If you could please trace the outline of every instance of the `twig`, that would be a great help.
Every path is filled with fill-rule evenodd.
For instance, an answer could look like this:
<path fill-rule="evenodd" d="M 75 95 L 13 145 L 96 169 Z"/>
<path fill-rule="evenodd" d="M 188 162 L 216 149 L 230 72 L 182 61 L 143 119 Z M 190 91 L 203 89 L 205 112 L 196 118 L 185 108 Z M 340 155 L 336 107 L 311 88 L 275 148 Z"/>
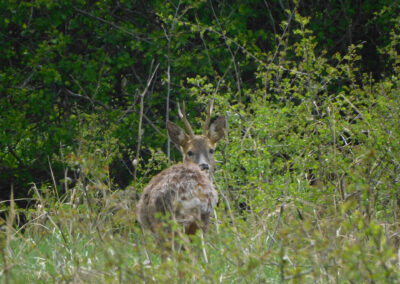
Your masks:
<path fill-rule="evenodd" d="M 161 136 L 165 138 L 167 136 L 157 128 L 154 124 L 146 115 L 146 114 L 143 113 L 143 117 L 152 128 Z"/>
<path fill-rule="evenodd" d="M 169 120 L 170 98 L 171 88 L 171 77 L 170 73 L 171 69 L 171 34 L 166 31 L 164 27 L 163 27 L 165 35 L 166 38 L 168 42 L 167 51 L 167 88 L 166 109 L 166 124 Z M 170 149 L 171 141 L 169 136 L 168 135 L 167 142 L 167 152 L 168 162 L 170 162 Z M 181 1 L 179 1 L 175 11 L 174 20 L 175 18 L 176 20 L 179 9 L 180 9 Z M 174 30 L 175 26 L 175 21 L 172 21 L 172 24 L 170 29 L 169 30 L 170 32 Z"/>
<path fill-rule="evenodd" d="M 105 104 L 100 101 L 94 99 L 88 96 L 86 96 L 79 94 L 73 92 L 68 89 L 64 89 L 66 94 L 67 93 L 70 96 L 83 99 L 88 100 L 93 104 L 96 104 L 102 106 L 103 108 L 107 110 L 111 110 L 111 108 Z"/>
<path fill-rule="evenodd" d="M 268 245 L 268 249 L 270 249 L 275 238 L 275 236 L 278 230 L 281 218 L 284 211 L 285 202 L 286 198 L 284 198 L 282 204 L 280 208 L 280 210 L 275 226 L 274 231 L 271 236 L 270 234 L 271 239 Z M 286 194 L 287 196 L 288 188 L 288 181 L 286 181 Z"/>
<path fill-rule="evenodd" d="M 147 247 L 146 236 L 144 228 L 141 225 L 142 233 L 142 242 L 144 250 L 145 256 L 146 256 L 146 260 L 144 264 L 146 265 L 149 264 L 151 265 L 152 263 L 151 259 L 147 250 Z"/>
<path fill-rule="evenodd" d="M 141 143 L 143 132 L 142 127 L 143 117 L 144 101 L 144 97 L 147 92 L 153 78 L 159 66 L 159 64 L 157 64 L 149 79 L 148 79 L 146 87 L 140 95 L 140 114 L 139 118 L 138 135 L 138 140 L 136 154 L 135 158 L 133 162 L 134 170 L 134 187 L 136 190 L 137 172 L 137 168 L 139 160 L 140 154 Z M 150 70 L 151 70 L 153 66 L 154 60 L 153 61 Z"/>
<path fill-rule="evenodd" d="M 150 77 L 147 81 L 145 88 L 141 94 L 140 93 L 140 97 L 143 97 L 147 92 L 150 86 L 156 72 L 159 66 L 159 64 L 158 63 Z M 121 117 L 120 117 L 118 121 L 121 121 L 127 114 L 132 112 L 135 107 L 134 103 L 130 108 L 127 109 Z M 152 69 L 152 66 L 151 67 Z"/>
<path fill-rule="evenodd" d="M 234 67 L 236 79 L 237 89 L 239 96 L 239 102 L 241 102 L 242 101 L 241 96 L 242 91 L 241 90 L 241 80 L 239 67 L 235 60 L 236 52 L 234 54 L 228 43 L 228 40 L 224 31 L 216 14 L 213 6 L 211 1 L 210 0 L 211 9 L 215 19 L 221 31 L 221 34 L 225 42 L 225 44 L 231 56 L 233 65 Z"/>
<path fill-rule="evenodd" d="M 148 117 L 145 113 L 143 113 L 143 117 L 150 126 L 160 135 L 165 138 L 167 137 L 164 133 L 160 131 L 157 127 Z M 136 107 L 134 105 L 133 107 L 126 111 L 125 111 L 124 115 L 120 118 L 119 118 L 118 122 L 119 122 L 124 118 L 122 117 L 126 116 L 126 115 L 134 112 L 138 113 L 140 112 L 132 108 Z"/>
<path fill-rule="evenodd" d="M 76 11 L 80 13 L 93 18 L 99 21 L 107 24 L 118 30 L 122 31 L 122 32 L 127 34 L 131 36 L 136 39 L 149 43 L 151 42 L 149 40 L 138 36 L 138 35 L 131 32 L 119 26 L 114 23 L 101 18 L 94 15 L 81 9 L 75 8 Z"/>
<path fill-rule="evenodd" d="M 283 39 L 289 28 L 291 22 L 293 18 L 293 16 L 295 13 L 296 9 L 293 9 L 293 10 L 289 17 L 286 25 L 281 37 Z M 279 43 L 275 51 L 273 58 L 272 58 L 271 62 L 274 62 L 276 57 L 278 54 L 281 43 L 279 41 Z"/>
<path fill-rule="evenodd" d="M 17 88 L 22 89 L 26 87 L 26 86 L 32 78 L 33 76 L 36 72 L 36 65 L 35 68 L 33 70 L 24 81 L 20 86 L 17 86 Z"/>
<path fill-rule="evenodd" d="M 225 201 L 229 214 L 232 224 L 233 229 L 237 239 L 237 243 L 239 247 L 245 256 L 247 256 L 247 254 L 244 248 L 242 247 L 241 242 L 240 234 L 235 223 L 235 222 L 230 205 L 230 203 L 228 199 L 222 191 L 223 190 L 218 190 L 218 191 L 221 195 Z M 214 183 L 215 185 L 215 181 L 213 181 Z"/>
<path fill-rule="evenodd" d="M 271 10 L 266 0 L 264 0 L 264 4 L 266 5 L 268 11 L 272 24 L 272 26 L 274 34 L 275 35 L 277 34 L 275 26 L 275 22 L 271 12 Z M 276 36 L 275 39 L 276 41 Z"/>
<path fill-rule="evenodd" d="M 15 152 L 13 149 L 13 148 L 9 143 L 8 145 L 8 150 L 11 155 L 14 156 L 14 157 L 18 162 L 21 167 L 25 167 L 24 163 L 23 162 Z"/>
<path fill-rule="evenodd" d="M 85 195 L 87 202 L 89 208 L 92 213 L 95 213 L 94 209 L 91 203 L 91 200 L 88 193 L 88 185 L 84 185 L 83 187 L 83 191 Z M 94 225 L 95 227 L 101 242 L 104 243 L 104 241 L 99 229 L 98 226 L 97 220 L 94 220 Z M 65 239 L 64 235 L 60 229 L 59 229 L 62 234 L 62 235 L 64 238 Z M 89 217 L 90 216 L 91 221 L 93 221 L 90 213 Z"/>
<path fill-rule="evenodd" d="M 364 116 L 360 110 L 345 96 L 344 97 L 343 93 L 340 93 L 338 96 L 338 97 L 342 97 L 356 112 L 361 118 L 363 120 L 369 125 L 368 119 L 367 121 Z"/>
<path fill-rule="evenodd" d="M 280 210 L 275 226 L 274 230 L 272 234 L 271 236 L 270 234 L 270 241 L 268 245 L 268 249 L 270 249 L 272 245 L 272 244 L 275 240 L 275 236 L 279 227 L 280 222 L 282 214 L 283 214 L 284 210 L 284 202 L 283 202 L 280 208 Z"/>
<path fill-rule="evenodd" d="M 206 264 L 208 264 L 208 259 L 205 245 L 204 236 L 203 230 L 201 230 L 201 242 L 202 250 L 204 258 Z"/>
<path fill-rule="evenodd" d="M 57 201 L 59 201 L 59 196 L 57 190 L 57 185 L 54 174 L 52 168 L 51 163 L 49 157 L 48 158 L 48 162 L 49 166 L 52 179 L 54 187 L 54 194 L 57 198 Z"/>
<path fill-rule="evenodd" d="M 71 245 L 69 243 L 67 238 L 64 233 L 61 229 L 59 225 L 55 223 L 55 222 L 47 212 L 46 211 L 45 215 L 47 218 L 60 233 L 62 237 L 65 244 L 69 247 L 71 247 Z"/>

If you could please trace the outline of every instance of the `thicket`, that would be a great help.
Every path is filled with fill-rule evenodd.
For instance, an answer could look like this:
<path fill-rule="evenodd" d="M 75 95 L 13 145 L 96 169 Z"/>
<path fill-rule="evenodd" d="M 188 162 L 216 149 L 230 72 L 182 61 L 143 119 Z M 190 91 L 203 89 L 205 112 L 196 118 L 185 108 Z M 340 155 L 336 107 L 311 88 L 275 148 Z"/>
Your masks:
<path fill-rule="evenodd" d="M 247 1 L 29 1 L 8 1 L 0 4 L 0 42 L 0 167 L 2 224 L 0 234 L 1 278 L 7 281 L 127 282 L 132 281 L 275 282 L 290 280 L 296 282 L 393 282 L 399 278 L 399 230 L 400 104 L 399 100 L 400 60 L 400 5 L 392 1 Z M 188 251 L 173 253 L 163 262 L 151 238 L 142 234 L 134 215 L 135 202 L 143 187 L 154 174 L 180 158 L 179 152 L 167 139 L 165 125 L 167 120 L 177 121 L 176 103 L 185 100 L 191 123 L 196 125 L 208 99 L 215 99 L 215 113 L 227 115 L 228 134 L 217 150 L 218 165 L 215 177 L 220 199 L 213 225 L 204 241 L 208 262 L 199 255 L 202 244 L 196 237 Z M 146 263 L 147 253 L 153 263 Z"/>

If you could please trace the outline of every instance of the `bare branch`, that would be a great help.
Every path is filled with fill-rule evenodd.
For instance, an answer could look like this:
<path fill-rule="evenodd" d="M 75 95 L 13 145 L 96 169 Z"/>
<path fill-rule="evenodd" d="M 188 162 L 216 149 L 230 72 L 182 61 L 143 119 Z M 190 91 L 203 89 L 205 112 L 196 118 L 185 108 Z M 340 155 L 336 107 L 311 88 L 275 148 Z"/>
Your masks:
<path fill-rule="evenodd" d="M 137 165 L 139 161 L 140 155 L 141 144 L 143 132 L 142 128 L 142 124 L 144 115 L 144 97 L 147 92 L 149 87 L 151 84 L 153 78 L 159 66 L 159 64 L 158 63 L 148 80 L 145 88 L 141 94 L 140 95 L 140 114 L 139 119 L 138 134 L 138 138 L 137 149 L 135 159 L 133 164 L 134 166 L 134 185 L 136 189 L 137 169 Z M 150 70 L 153 68 L 154 59 L 153 61 Z"/>
<path fill-rule="evenodd" d="M 11 155 L 18 161 L 18 163 L 21 167 L 25 167 L 24 163 L 21 159 L 16 153 L 11 145 L 12 144 L 8 144 L 8 150 Z"/>
<path fill-rule="evenodd" d="M 140 97 L 145 97 L 143 96 L 147 93 L 153 79 L 155 74 L 158 69 L 159 65 L 159 63 L 158 63 L 155 68 L 151 75 L 147 81 L 145 88 L 141 94 L 140 93 Z M 131 111 L 135 108 L 135 104 L 134 104 L 129 108 L 124 112 L 124 113 L 119 119 L 120 122 L 127 114 L 133 112 Z"/>
<path fill-rule="evenodd" d="M 26 87 L 26 86 L 32 78 L 33 76 L 36 72 L 36 66 L 34 69 L 24 81 L 21 85 L 16 88 L 22 89 Z"/>
<path fill-rule="evenodd" d="M 94 99 L 88 96 L 86 96 L 79 94 L 73 92 L 68 89 L 64 89 L 65 91 L 69 96 L 83 99 L 88 100 L 93 104 L 97 104 L 103 107 L 104 109 L 108 110 L 112 109 L 110 107 L 100 101 Z"/>
<path fill-rule="evenodd" d="M 107 24 L 118 30 L 122 31 L 122 32 L 127 34 L 131 36 L 136 39 L 149 43 L 151 42 L 147 39 L 141 37 L 136 34 L 129 31 L 119 26 L 114 23 L 101 18 L 94 15 L 81 9 L 75 8 L 76 11 L 80 13 L 93 18 L 99 21 Z"/>
<path fill-rule="evenodd" d="M 239 102 L 241 102 L 242 101 L 241 96 L 242 93 L 241 82 L 240 68 L 235 59 L 235 55 L 232 50 L 228 42 L 228 38 L 227 38 L 216 14 L 213 6 L 211 2 L 210 1 L 211 9 L 211 10 L 218 25 L 221 31 L 220 33 L 225 42 L 226 47 L 230 54 L 232 59 L 232 61 L 234 68 L 236 79 L 237 90 L 239 95 Z"/>

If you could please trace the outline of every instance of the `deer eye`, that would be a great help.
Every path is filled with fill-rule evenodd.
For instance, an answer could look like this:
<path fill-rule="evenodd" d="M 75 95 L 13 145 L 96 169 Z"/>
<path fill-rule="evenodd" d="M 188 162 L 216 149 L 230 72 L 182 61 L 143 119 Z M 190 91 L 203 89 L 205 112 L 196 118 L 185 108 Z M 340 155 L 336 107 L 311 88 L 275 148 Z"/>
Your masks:
<path fill-rule="evenodd" d="M 195 154 L 191 151 L 189 151 L 187 152 L 188 156 L 193 156 Z"/>
<path fill-rule="evenodd" d="M 211 154 L 212 154 L 216 151 L 214 149 L 210 149 L 209 152 Z"/>

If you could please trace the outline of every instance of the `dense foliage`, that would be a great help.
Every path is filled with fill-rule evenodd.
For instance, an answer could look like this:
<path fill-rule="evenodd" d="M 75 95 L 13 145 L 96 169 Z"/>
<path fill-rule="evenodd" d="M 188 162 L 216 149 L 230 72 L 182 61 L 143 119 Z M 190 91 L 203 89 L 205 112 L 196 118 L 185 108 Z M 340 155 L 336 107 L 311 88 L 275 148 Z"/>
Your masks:
<path fill-rule="evenodd" d="M 49 159 L 64 150 L 69 152 L 74 150 L 82 123 L 86 123 L 85 115 L 100 115 L 106 125 L 115 125 L 114 134 L 127 162 L 135 149 L 138 136 L 139 111 L 138 104 L 140 96 L 145 90 L 143 150 L 144 159 L 149 157 L 150 149 L 165 145 L 165 136 L 160 136 L 159 131 L 164 132 L 165 119 L 175 118 L 175 101 L 188 100 L 194 114 L 203 108 L 195 103 L 197 95 L 209 97 L 214 93 L 223 94 L 230 105 L 246 110 L 253 96 L 245 91 L 261 83 L 257 68 L 274 64 L 282 67 L 281 60 L 297 62 L 302 51 L 289 50 L 285 47 L 298 43 L 299 36 L 292 33 L 299 26 L 294 19 L 295 12 L 310 16 L 308 28 L 315 36 L 310 42 L 318 54 L 328 52 L 327 60 L 334 64 L 330 56 L 338 52 L 344 55 L 351 44 L 364 44 L 358 53 L 367 55 L 356 66 L 380 79 L 383 71 L 391 70 L 386 56 L 376 51 L 390 43 L 390 31 L 395 25 L 394 19 L 398 8 L 389 1 L 364 1 L 355 5 L 352 1 L 324 1 L 319 4 L 303 2 L 261 1 L 230 2 L 186 1 L 169 2 L 157 1 L 96 2 L 74 1 L 6 1 L 1 6 L 1 85 L 1 146 L 0 151 L 2 190 L 6 199 L 13 183 L 19 197 L 26 196 L 28 183 L 49 181 Z M 128 169 L 117 162 L 113 165 L 118 184 L 125 186 L 133 179 Z M 62 173 L 62 164 L 56 164 L 56 174 Z M 152 68 L 160 66 L 151 81 Z M 280 82 L 269 76 L 270 82 L 278 86 Z M 275 97 L 283 97 L 278 90 L 272 91 Z M 336 88 L 344 82 L 335 82 Z M 318 90 L 314 95 L 322 98 Z"/>
<path fill-rule="evenodd" d="M 394 1 L 279 1 L 275 0 L 217 1 L 7 1 L 0 4 L 0 174 L 1 208 L 5 225 L 0 224 L 1 279 L 23 281 L 113 282 L 182 280 L 212 282 L 276 282 L 285 280 L 319 282 L 367 281 L 392 282 L 398 278 L 399 223 L 400 113 L 400 5 Z M 181 156 L 166 137 L 165 124 L 167 120 L 177 121 L 176 103 L 185 100 L 192 124 L 199 126 L 205 102 L 215 98 L 216 114 L 226 114 L 229 125 L 228 135 L 219 147 L 217 157 L 221 161 L 215 174 L 220 200 L 213 226 L 205 241 L 210 263 L 196 256 L 200 251 L 201 241 L 195 238 L 192 243 L 193 250 L 172 254 L 168 260 L 161 261 L 150 237 L 144 239 L 133 214 L 137 197 L 151 176 Z M 143 264 L 147 251 L 148 247 L 153 265 Z"/>

